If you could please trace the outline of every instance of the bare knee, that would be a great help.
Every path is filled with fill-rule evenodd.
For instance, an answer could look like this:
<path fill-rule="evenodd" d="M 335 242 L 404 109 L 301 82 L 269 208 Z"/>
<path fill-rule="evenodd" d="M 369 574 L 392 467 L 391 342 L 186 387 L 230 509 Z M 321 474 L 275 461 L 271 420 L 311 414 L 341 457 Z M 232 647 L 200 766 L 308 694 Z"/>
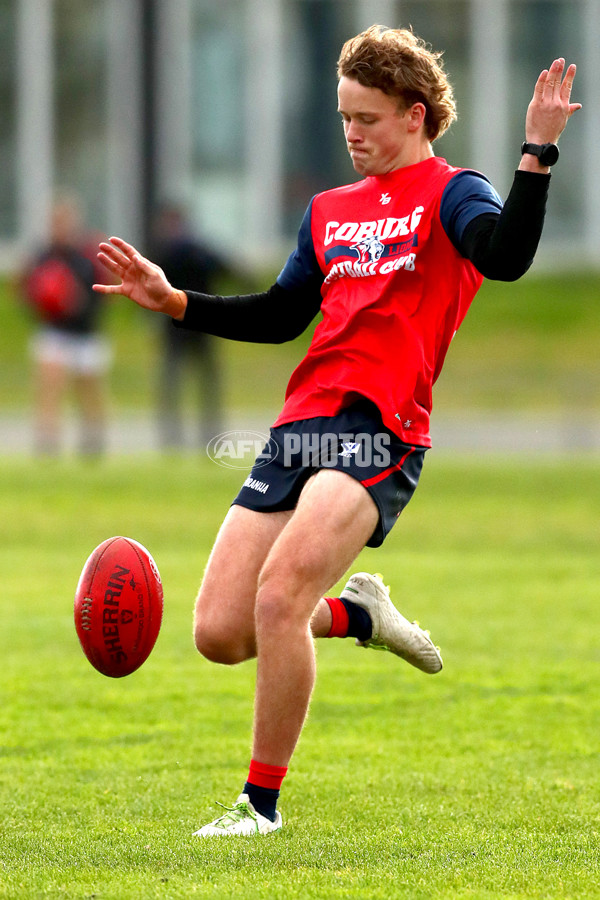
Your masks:
<path fill-rule="evenodd" d="M 225 665 L 234 665 L 253 657 L 255 653 L 253 638 L 242 632 L 239 628 L 225 622 L 212 620 L 213 617 L 201 614 L 197 609 L 194 624 L 194 639 L 196 648 L 201 655 L 210 661 Z"/>
<path fill-rule="evenodd" d="M 256 627 L 257 633 L 272 632 L 304 631 L 307 627 L 319 597 L 314 598 L 314 603 L 299 595 L 298 589 L 293 587 L 287 579 L 278 577 L 274 574 L 267 576 L 262 580 L 258 590 L 255 611 Z"/>

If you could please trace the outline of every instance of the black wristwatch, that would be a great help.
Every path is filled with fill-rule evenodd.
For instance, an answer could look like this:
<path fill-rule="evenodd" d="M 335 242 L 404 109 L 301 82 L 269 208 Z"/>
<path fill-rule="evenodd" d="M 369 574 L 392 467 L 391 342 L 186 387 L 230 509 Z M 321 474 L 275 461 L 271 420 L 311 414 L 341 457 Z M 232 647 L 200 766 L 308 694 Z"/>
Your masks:
<path fill-rule="evenodd" d="M 555 164 L 559 157 L 559 149 L 557 145 L 553 143 L 547 143 L 539 145 L 524 141 L 521 146 L 521 154 L 530 154 L 536 156 L 539 160 L 540 164 L 544 166 L 551 166 Z"/>

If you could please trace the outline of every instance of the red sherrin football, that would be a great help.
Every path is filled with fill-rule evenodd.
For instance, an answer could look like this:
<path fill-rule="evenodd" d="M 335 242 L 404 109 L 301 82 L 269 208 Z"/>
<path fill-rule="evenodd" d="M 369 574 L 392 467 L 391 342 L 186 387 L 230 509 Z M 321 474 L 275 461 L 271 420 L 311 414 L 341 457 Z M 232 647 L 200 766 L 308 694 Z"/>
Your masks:
<path fill-rule="evenodd" d="M 154 646 L 161 626 L 163 607 L 163 589 L 157 566 L 147 549 L 133 539 L 117 536 L 106 540 L 93 551 L 84 566 L 76 591 L 74 609 L 75 626 L 83 651 L 90 662 L 101 674 L 116 678 L 130 674 L 144 663 Z"/>

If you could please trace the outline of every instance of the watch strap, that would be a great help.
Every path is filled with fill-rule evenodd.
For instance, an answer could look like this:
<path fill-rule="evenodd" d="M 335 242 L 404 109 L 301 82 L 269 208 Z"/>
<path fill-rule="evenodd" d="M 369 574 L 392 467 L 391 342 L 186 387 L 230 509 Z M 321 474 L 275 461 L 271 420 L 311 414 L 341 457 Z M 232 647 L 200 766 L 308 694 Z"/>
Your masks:
<path fill-rule="evenodd" d="M 539 159 L 541 164 L 551 166 L 557 162 L 559 155 L 559 149 L 557 145 L 553 143 L 536 144 L 524 141 L 521 146 L 521 155 L 530 154 L 535 156 Z"/>

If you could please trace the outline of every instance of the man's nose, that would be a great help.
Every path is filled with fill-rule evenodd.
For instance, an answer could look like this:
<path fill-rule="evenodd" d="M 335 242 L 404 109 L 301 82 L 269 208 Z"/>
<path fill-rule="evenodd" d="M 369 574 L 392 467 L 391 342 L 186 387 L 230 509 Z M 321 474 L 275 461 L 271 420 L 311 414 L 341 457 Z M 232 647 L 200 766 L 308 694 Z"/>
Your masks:
<path fill-rule="evenodd" d="M 346 133 L 346 139 L 348 143 L 357 143 L 362 140 L 362 136 L 360 132 L 360 129 L 356 122 L 352 122 L 352 121 L 347 124 Z"/>

